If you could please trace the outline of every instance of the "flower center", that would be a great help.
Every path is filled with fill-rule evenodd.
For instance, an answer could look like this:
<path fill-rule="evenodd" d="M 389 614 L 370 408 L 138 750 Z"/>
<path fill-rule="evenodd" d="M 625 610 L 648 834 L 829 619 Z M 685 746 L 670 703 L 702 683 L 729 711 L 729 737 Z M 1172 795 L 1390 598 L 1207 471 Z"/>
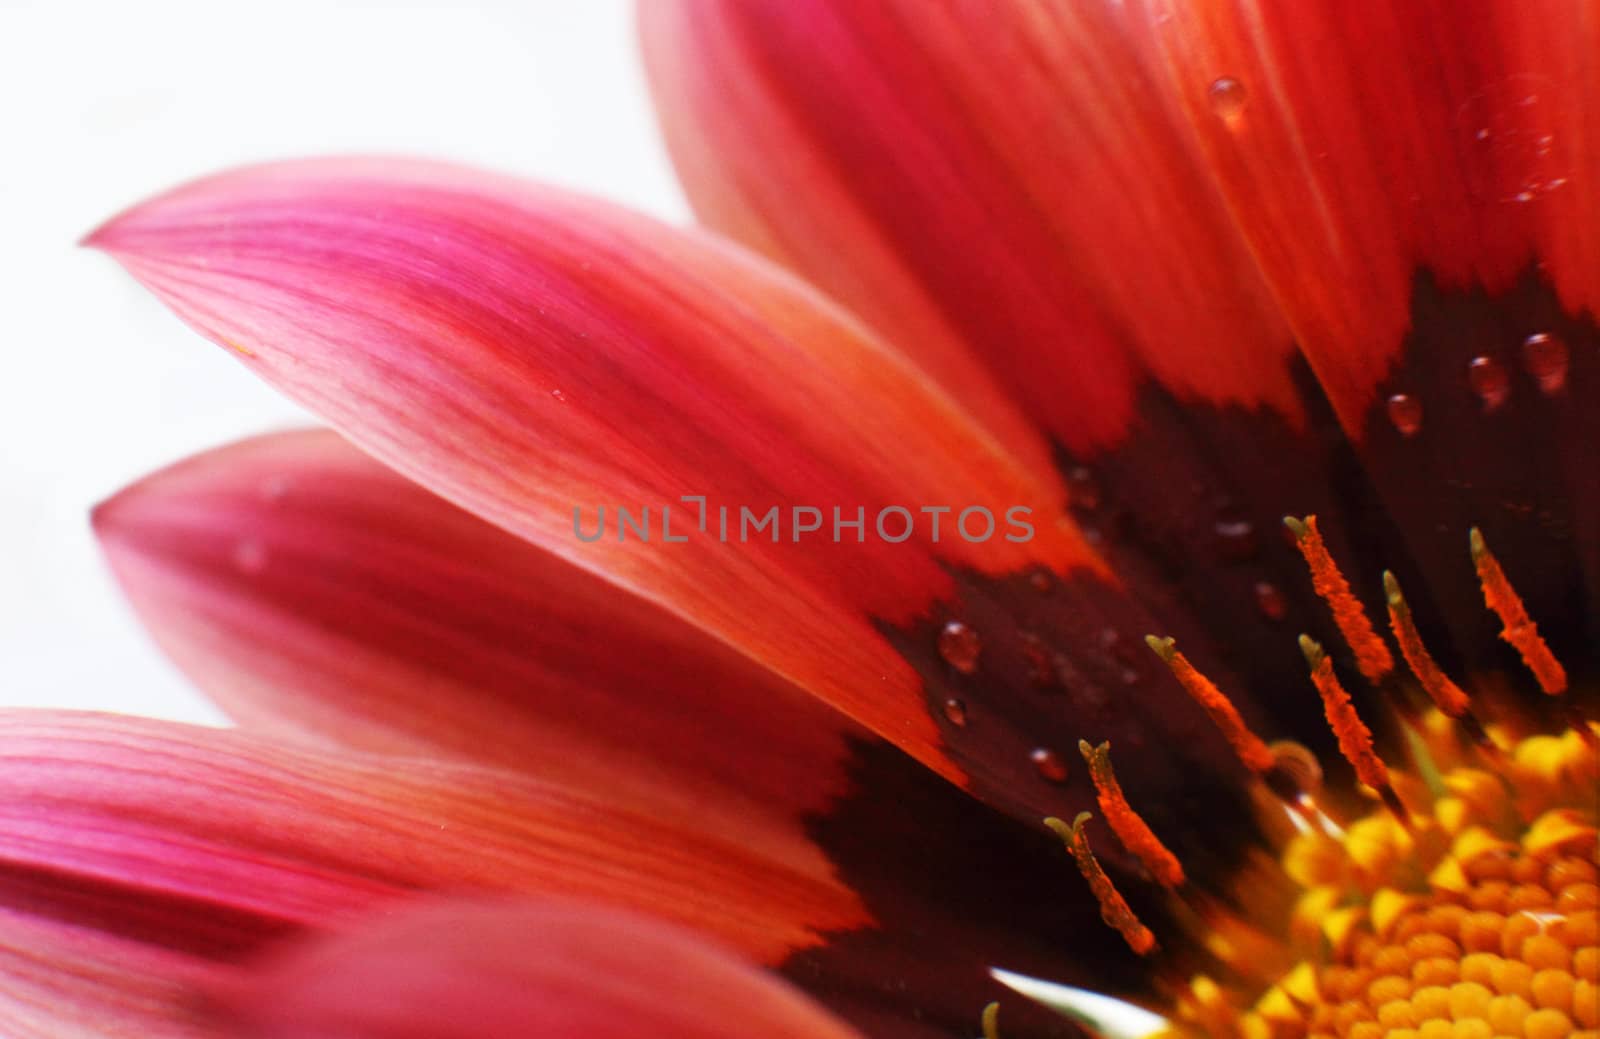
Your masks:
<path fill-rule="evenodd" d="M 1331 823 L 1308 824 L 1287 843 L 1280 860 L 1284 871 L 1302 889 L 1288 914 L 1285 939 L 1273 952 L 1278 974 L 1262 988 L 1227 989 L 1206 974 L 1193 976 L 1176 996 L 1178 1034 L 1276 1039 L 1304 1036 L 1349 1039 L 1490 1039 L 1497 1036 L 1566 1039 L 1600 1027 L 1600 948 L 1597 944 L 1600 876 L 1592 793 L 1600 768 L 1593 744 L 1571 729 L 1559 736 L 1533 736 L 1515 742 L 1501 758 L 1488 762 L 1477 745 L 1459 739 L 1447 716 L 1436 711 L 1423 721 L 1419 752 L 1438 770 L 1431 789 L 1419 775 L 1392 773 L 1409 816 L 1403 825 L 1389 809 L 1378 809 L 1342 829 Z"/>
<path fill-rule="evenodd" d="M 1126 801 L 1112 771 L 1109 746 L 1081 745 L 1107 826 L 1165 892 L 1185 933 L 1157 936 L 1141 922 L 1090 851 L 1086 812 L 1072 823 L 1046 820 L 1062 836 L 1110 924 L 1136 953 L 1148 957 L 1168 1001 L 1171 1037 L 1223 1039 L 1600 1039 L 1600 845 L 1596 791 L 1600 789 L 1600 728 L 1566 704 L 1567 674 L 1543 641 L 1503 569 L 1475 529 L 1469 545 L 1484 597 L 1538 687 L 1564 707 L 1565 726 L 1546 733 L 1524 718 L 1480 721 L 1470 697 L 1430 657 L 1395 578 L 1385 573 L 1390 625 L 1408 676 L 1374 628 L 1309 518 L 1286 521 L 1362 677 L 1394 704 L 1406 734 L 1406 761 L 1383 760 L 1322 647 L 1303 635 L 1300 643 L 1330 726 L 1360 785 L 1354 798 L 1322 788 L 1320 765 L 1303 746 L 1265 743 L 1250 731 L 1224 693 L 1189 664 L 1170 638 L 1147 641 L 1222 731 L 1240 760 L 1260 781 L 1256 798 L 1275 853 L 1246 868 L 1234 892 L 1192 892 L 1181 865 Z"/>

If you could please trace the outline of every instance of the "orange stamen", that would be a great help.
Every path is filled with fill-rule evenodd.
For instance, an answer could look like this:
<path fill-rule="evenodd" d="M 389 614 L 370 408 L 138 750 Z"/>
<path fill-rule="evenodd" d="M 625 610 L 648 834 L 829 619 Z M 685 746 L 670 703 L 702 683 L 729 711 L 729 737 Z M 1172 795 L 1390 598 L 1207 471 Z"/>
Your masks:
<path fill-rule="evenodd" d="M 1319 644 L 1302 634 L 1299 641 L 1311 670 L 1311 678 L 1323 701 L 1326 718 L 1337 739 L 1341 753 L 1354 768 L 1360 781 L 1381 792 L 1390 787 L 1386 768 L 1374 752 L 1371 731 L 1358 715 L 1348 694 L 1336 676 L 1330 661 Z"/>
<path fill-rule="evenodd" d="M 1112 769 L 1108 742 L 1093 748 L 1087 741 L 1080 740 L 1079 749 L 1086 762 L 1097 793 L 1097 800 L 1107 822 L 1125 848 L 1137 857 L 1158 883 L 1173 889 L 1183 886 L 1185 875 L 1179 860 L 1161 841 L 1127 800 Z"/>
<path fill-rule="evenodd" d="M 1092 813 L 1081 812 L 1070 825 L 1055 817 L 1046 818 L 1043 822 L 1065 842 L 1099 905 L 1103 921 L 1118 932 L 1135 953 L 1142 956 L 1154 950 L 1157 944 L 1153 932 L 1143 925 L 1093 855 L 1082 827 Z"/>
<path fill-rule="evenodd" d="M 1146 643 L 1169 667 L 1186 692 L 1207 712 L 1243 764 L 1258 775 L 1265 775 L 1274 769 L 1276 758 L 1266 744 L 1250 730 L 1233 704 L 1212 682 L 1194 668 L 1181 652 L 1176 651 L 1173 639 L 1147 635 Z"/>
<path fill-rule="evenodd" d="M 1546 694 L 1558 696 L 1567 690 L 1567 676 L 1564 669 L 1551 652 L 1493 554 L 1488 549 L 1479 529 L 1474 526 L 1469 533 L 1470 550 L 1487 605 L 1504 624 L 1500 637 L 1515 648 Z"/>
<path fill-rule="evenodd" d="M 1376 686 L 1394 669 L 1394 659 L 1387 646 L 1375 630 L 1363 607 L 1351 591 L 1350 585 L 1329 553 L 1318 529 L 1316 516 L 1308 515 L 1302 520 L 1286 516 L 1284 522 L 1294 535 L 1297 545 L 1309 568 L 1314 588 L 1330 609 L 1335 623 L 1354 655 L 1359 669 L 1368 682 Z"/>
<path fill-rule="evenodd" d="M 1468 712 L 1469 698 L 1438 666 L 1423 642 L 1398 584 L 1392 573 L 1385 571 L 1383 577 L 1389 611 L 1390 625 L 1400 647 L 1403 656 L 1421 686 L 1441 712 L 1453 719 L 1460 719 Z"/>

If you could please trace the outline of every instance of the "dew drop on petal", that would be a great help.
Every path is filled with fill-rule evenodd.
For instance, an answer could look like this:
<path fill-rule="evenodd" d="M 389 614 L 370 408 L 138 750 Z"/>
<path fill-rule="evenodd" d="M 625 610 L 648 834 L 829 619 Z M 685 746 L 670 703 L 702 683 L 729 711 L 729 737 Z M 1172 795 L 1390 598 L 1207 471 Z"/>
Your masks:
<path fill-rule="evenodd" d="M 1031 574 L 1029 581 L 1032 588 L 1037 592 L 1041 594 L 1049 593 L 1054 588 L 1054 580 L 1052 574 L 1047 570 L 1036 570 Z"/>
<path fill-rule="evenodd" d="M 267 562 L 267 550 L 261 542 L 253 540 L 245 540 L 236 544 L 232 554 L 234 565 L 242 572 L 248 574 L 259 574 L 265 569 Z"/>
<path fill-rule="evenodd" d="M 1481 401 L 1485 411 L 1493 411 L 1500 407 L 1508 397 L 1510 392 L 1509 376 L 1500 362 L 1492 357 L 1479 355 L 1469 362 L 1467 375 L 1470 388 Z"/>
<path fill-rule="evenodd" d="M 1389 397 L 1386 404 L 1388 418 L 1394 428 L 1405 437 L 1413 436 L 1421 430 L 1423 416 L 1422 405 L 1415 397 L 1404 393 L 1396 393 Z"/>
<path fill-rule="evenodd" d="M 1540 333 L 1529 336 L 1523 343 L 1522 357 L 1525 370 L 1538 384 L 1542 392 L 1548 395 L 1558 393 L 1564 388 L 1568 374 L 1569 350 L 1565 340 L 1553 335 Z"/>
<path fill-rule="evenodd" d="M 975 673 L 981 648 L 979 636 L 971 627 L 957 620 L 951 620 L 945 625 L 938 638 L 938 651 L 943 660 L 960 673 L 969 675 Z"/>
<path fill-rule="evenodd" d="M 1098 508 L 1102 500 L 1102 491 L 1092 470 L 1084 466 L 1073 466 L 1067 471 L 1066 478 L 1069 495 L 1069 504 L 1075 508 L 1091 510 Z"/>
<path fill-rule="evenodd" d="M 1048 781 L 1055 783 L 1065 782 L 1068 777 L 1068 770 L 1063 758 L 1053 750 L 1043 747 L 1037 747 L 1030 754 L 1030 759 L 1040 776 Z"/>
<path fill-rule="evenodd" d="M 1257 607 L 1263 616 L 1274 621 L 1281 620 L 1287 615 L 1288 609 L 1287 601 L 1279 588 L 1271 582 L 1262 581 L 1255 584 L 1254 591 Z"/>
<path fill-rule="evenodd" d="M 961 699 L 952 697 L 945 700 L 943 704 L 943 714 L 952 725 L 963 728 L 967 723 L 967 708 L 965 702 Z"/>
<path fill-rule="evenodd" d="M 1220 554 L 1224 559 L 1237 562 L 1251 559 L 1256 553 L 1259 544 L 1254 526 L 1247 518 L 1230 510 L 1225 510 L 1214 523 L 1214 529 Z"/>
<path fill-rule="evenodd" d="M 1051 687 L 1056 682 L 1056 673 L 1052 663 L 1052 654 L 1039 636 L 1030 632 L 1022 632 L 1019 637 L 1019 643 L 1022 654 L 1029 666 L 1029 680 L 1034 687 L 1042 689 Z"/>
<path fill-rule="evenodd" d="M 1241 81 L 1229 76 L 1224 76 L 1213 81 L 1208 88 L 1208 99 L 1213 113 L 1230 127 L 1237 124 L 1242 117 L 1247 100 L 1247 92 Z"/>

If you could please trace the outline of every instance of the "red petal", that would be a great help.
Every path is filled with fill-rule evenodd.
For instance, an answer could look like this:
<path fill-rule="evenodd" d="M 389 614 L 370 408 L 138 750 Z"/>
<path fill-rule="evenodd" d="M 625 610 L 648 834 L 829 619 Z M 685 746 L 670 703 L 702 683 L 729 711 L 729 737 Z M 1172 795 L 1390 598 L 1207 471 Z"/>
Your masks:
<path fill-rule="evenodd" d="M 1111 10 L 1084 3 L 964 4 L 801 2 L 750 5 L 733 1 L 646 4 L 642 9 L 645 50 L 671 145 L 697 210 L 709 223 L 805 273 L 892 336 L 957 393 L 970 384 L 965 358 L 973 352 L 1046 427 L 1076 451 L 1117 441 L 1133 422 L 1136 394 L 1149 379 L 1183 399 L 1274 409 L 1298 424 L 1304 415 L 1288 374 L 1290 339 L 1162 81 L 1139 64 L 1136 45 Z"/>
<path fill-rule="evenodd" d="M 95 511 L 96 530 L 127 593 L 165 651 L 232 716 L 255 729 L 319 734 L 345 746 L 396 753 L 443 754 L 538 774 L 612 794 L 689 827 L 711 828 L 725 815 L 753 841 L 761 823 L 788 829 L 842 790 L 846 737 L 865 735 L 831 709 L 657 607 L 455 507 L 367 457 L 329 431 L 306 431 L 255 438 L 189 459 L 122 492 Z"/>
<path fill-rule="evenodd" d="M 632 915 L 572 903 L 484 903 L 426 905 L 381 918 L 277 956 L 224 994 L 218 1009 L 231 1030 L 260 1039 L 334 1035 L 347 1039 L 518 1039 L 536 1035 L 550 1039 L 748 1039 L 850 1039 L 859 1035 L 783 983 L 684 932 Z"/>
<path fill-rule="evenodd" d="M 881 628 L 923 620 L 955 592 L 951 567 L 995 575 L 1040 566 L 1103 575 L 1072 523 L 1057 518 L 1064 493 L 1043 467 L 1012 454 L 849 317 L 769 266 L 728 246 L 593 203 L 503 180 L 435 167 L 327 162 L 246 170 L 189 186 L 120 217 L 94 237 L 199 328 L 243 351 L 254 369 L 323 413 L 377 457 L 482 516 L 660 603 L 814 693 L 949 777 L 963 778 L 964 765 L 989 796 L 1042 803 L 979 757 L 953 763 L 927 710 L 922 679 L 885 638 Z M 669 506 L 696 492 L 737 511 L 805 506 L 875 517 L 883 507 L 1033 509 L 1037 534 L 1025 542 L 957 537 L 921 521 L 911 541 L 813 539 L 720 544 L 712 530 L 671 546 L 632 538 L 584 544 L 574 535 L 574 508 Z M 1010 734 L 1025 756 L 1030 733 Z"/>
<path fill-rule="evenodd" d="M 1600 486 L 1589 448 L 1600 436 L 1594 314 L 1600 309 L 1599 142 L 1593 116 L 1600 93 L 1600 21 L 1587 4 L 1548 0 L 1527 3 L 1173 4 L 1149 0 L 1133 7 L 1207 151 L 1211 168 L 1363 463 L 1465 662 L 1475 670 L 1505 664 L 1464 559 L 1468 528 L 1479 524 L 1513 570 L 1559 654 L 1591 672 L 1597 613 L 1573 606 L 1600 594 Z M 1200 85 L 1220 73 L 1241 82 L 1245 100 L 1235 119 L 1218 118 Z"/>
<path fill-rule="evenodd" d="M 1414 276 L 1427 269 L 1447 291 L 1479 286 L 1494 296 L 1506 291 L 1537 259 L 1569 313 L 1600 307 L 1600 239 L 1593 234 L 1600 197 L 1592 189 L 1600 154 L 1585 126 L 1600 88 L 1592 57 L 1600 45 L 1600 25 L 1583 4 L 1565 2 L 1440 4 L 1320 3 L 1279 6 L 1240 2 L 1184 4 L 1147 0 L 1136 6 L 1178 98 L 1205 145 L 1209 163 L 1293 328 L 1352 437 L 1362 438 L 1378 382 L 1394 366 L 1412 319 Z M 1240 83 L 1238 112 L 1223 118 L 1207 88 L 1221 75 Z"/>

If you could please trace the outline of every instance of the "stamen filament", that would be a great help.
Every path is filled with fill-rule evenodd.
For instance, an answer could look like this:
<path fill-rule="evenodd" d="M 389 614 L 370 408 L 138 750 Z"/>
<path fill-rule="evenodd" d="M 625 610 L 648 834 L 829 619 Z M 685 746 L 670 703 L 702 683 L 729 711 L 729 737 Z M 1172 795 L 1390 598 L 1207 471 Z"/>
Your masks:
<path fill-rule="evenodd" d="M 1310 668 L 1311 678 L 1323 701 L 1326 718 L 1337 739 L 1341 753 L 1353 767 L 1360 781 L 1381 792 L 1390 787 L 1387 769 L 1375 753 L 1370 729 L 1359 717 L 1348 694 L 1334 673 L 1331 661 L 1317 642 L 1302 633 L 1298 642 Z"/>
<path fill-rule="evenodd" d="M 1163 843 L 1127 800 L 1114 773 L 1110 759 L 1109 742 L 1102 742 L 1097 748 L 1080 739 L 1079 749 L 1087 764 L 1091 778 L 1096 788 L 1098 803 L 1108 824 L 1125 848 L 1136 856 L 1157 882 L 1170 889 L 1181 887 L 1186 878 L 1179 860 Z"/>
<path fill-rule="evenodd" d="M 1391 627 L 1405 660 L 1421 686 L 1441 712 L 1453 719 L 1459 719 L 1468 713 L 1469 698 L 1438 666 L 1425 646 L 1396 579 L 1391 572 L 1385 571 L 1383 576 Z"/>
<path fill-rule="evenodd" d="M 1245 767 L 1263 777 L 1274 771 L 1277 761 L 1270 748 L 1250 730 L 1233 704 L 1212 682 L 1194 668 L 1182 653 L 1175 649 L 1175 639 L 1146 635 L 1145 642 L 1168 666 L 1183 688 L 1209 715 Z"/>
<path fill-rule="evenodd" d="M 1469 533 L 1470 550 L 1487 605 L 1499 618 L 1504 626 L 1500 637 L 1515 648 L 1546 694 L 1561 695 L 1567 689 L 1567 675 L 1562 665 L 1556 659 L 1528 614 L 1520 597 L 1511 585 L 1497 560 L 1488 548 L 1479 529 L 1473 526 Z"/>
<path fill-rule="evenodd" d="M 999 1039 L 998 1020 L 999 1002 L 990 1002 L 982 1011 L 981 1023 L 983 1035 L 983 1039 Z"/>
<path fill-rule="evenodd" d="M 1094 856 L 1082 826 L 1093 814 L 1082 811 L 1070 825 L 1055 817 L 1046 818 L 1043 823 L 1063 839 L 1100 907 L 1102 920 L 1121 935 L 1132 951 L 1141 956 L 1151 953 L 1157 944 L 1154 934 L 1143 925 Z"/>
<path fill-rule="evenodd" d="M 1377 687 L 1394 668 L 1393 655 L 1374 628 L 1359 600 L 1355 597 L 1348 582 L 1329 553 L 1319 531 L 1316 515 L 1308 515 L 1303 520 L 1285 516 L 1284 523 L 1293 534 L 1297 545 L 1308 566 L 1315 591 L 1329 607 L 1336 625 L 1355 657 L 1359 670 L 1369 683 Z"/>

